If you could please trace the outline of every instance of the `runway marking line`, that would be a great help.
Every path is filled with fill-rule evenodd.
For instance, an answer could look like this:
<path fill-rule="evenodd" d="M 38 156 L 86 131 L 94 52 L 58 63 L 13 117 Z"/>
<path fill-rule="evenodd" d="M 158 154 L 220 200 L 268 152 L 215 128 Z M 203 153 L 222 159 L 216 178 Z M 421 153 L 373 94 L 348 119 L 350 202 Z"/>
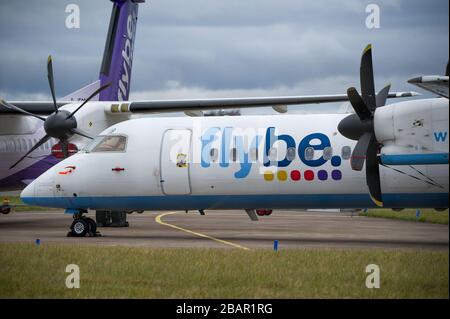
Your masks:
<path fill-rule="evenodd" d="M 212 240 L 220 243 L 223 244 L 231 246 L 235 248 L 246 250 L 251 250 L 248 248 L 240 245 L 227 241 L 216 238 L 208 235 L 193 231 L 162 221 L 162 218 L 166 216 L 171 215 L 177 214 L 177 212 L 171 212 L 167 213 L 164 213 L 157 216 L 156 215 L 155 221 L 159 224 L 183 231 L 193 235 L 196 236 Z"/>

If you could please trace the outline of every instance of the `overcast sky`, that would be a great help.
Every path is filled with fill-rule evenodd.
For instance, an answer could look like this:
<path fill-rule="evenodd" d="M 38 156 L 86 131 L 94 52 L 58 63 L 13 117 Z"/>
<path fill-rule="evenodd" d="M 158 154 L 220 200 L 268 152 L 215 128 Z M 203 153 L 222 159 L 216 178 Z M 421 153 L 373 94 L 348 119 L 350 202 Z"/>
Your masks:
<path fill-rule="evenodd" d="M 418 75 L 431 74 L 443 74 L 449 55 L 449 0 L 388 0 L 384 1 L 326 0 L 148 0 L 140 7 L 131 86 L 131 99 L 191 98 L 214 97 L 295 95 L 344 93 L 349 86 L 359 86 L 359 65 L 361 52 L 368 43 L 373 43 L 376 82 L 378 90 L 386 83 L 393 83 L 393 90 L 420 90 L 407 84 L 406 80 Z M 100 67 L 112 5 L 109 0 L 38 0 L 0 0 L 0 95 L 9 100 L 50 99 L 46 75 L 46 57 L 53 54 L 57 95 L 61 97 L 97 79 Z M 368 15 L 364 10 L 369 3 L 377 3 L 381 9 L 381 29 L 367 29 L 365 22 Z M 67 29 L 65 7 L 71 3 L 79 4 L 81 12 L 81 29 Z"/>

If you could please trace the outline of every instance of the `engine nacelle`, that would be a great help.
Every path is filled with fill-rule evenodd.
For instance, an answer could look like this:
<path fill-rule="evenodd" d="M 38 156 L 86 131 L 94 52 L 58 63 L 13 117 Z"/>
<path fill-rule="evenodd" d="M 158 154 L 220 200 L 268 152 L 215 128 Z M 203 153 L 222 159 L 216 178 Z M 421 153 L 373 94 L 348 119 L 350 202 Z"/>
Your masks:
<path fill-rule="evenodd" d="M 449 100 L 444 98 L 431 99 L 403 102 L 385 106 L 377 109 L 375 113 L 374 124 L 377 141 L 383 145 L 380 156 L 404 155 L 409 156 L 416 154 L 422 156 L 427 155 L 431 161 L 430 155 L 436 160 L 439 158 L 434 155 L 439 155 L 448 159 Z"/>

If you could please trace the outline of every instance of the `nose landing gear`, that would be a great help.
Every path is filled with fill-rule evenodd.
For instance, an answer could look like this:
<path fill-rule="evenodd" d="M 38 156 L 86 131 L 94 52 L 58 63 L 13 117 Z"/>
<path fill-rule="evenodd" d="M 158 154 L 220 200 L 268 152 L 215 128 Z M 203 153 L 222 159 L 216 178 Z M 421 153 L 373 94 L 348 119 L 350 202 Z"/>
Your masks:
<path fill-rule="evenodd" d="M 0 212 L 3 214 L 7 215 L 7 214 L 11 213 L 12 209 L 11 205 L 10 207 L 10 203 L 9 199 L 5 198 L 3 201 L 2 207 L 1 205 L 0 208 Z"/>
<path fill-rule="evenodd" d="M 91 218 L 83 216 L 84 213 L 88 213 L 85 211 L 73 215 L 74 219 L 70 227 L 70 231 L 68 232 L 67 237 L 100 237 L 101 235 L 97 230 L 97 223 Z"/>

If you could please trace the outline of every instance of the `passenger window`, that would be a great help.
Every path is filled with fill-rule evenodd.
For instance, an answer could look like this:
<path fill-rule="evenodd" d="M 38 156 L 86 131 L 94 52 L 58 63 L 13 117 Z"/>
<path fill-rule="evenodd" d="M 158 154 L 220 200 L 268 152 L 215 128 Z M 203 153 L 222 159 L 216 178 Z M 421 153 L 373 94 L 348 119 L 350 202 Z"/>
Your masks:
<path fill-rule="evenodd" d="M 210 150 L 210 158 L 212 162 L 217 162 L 218 158 L 218 149 L 214 149 L 214 148 Z"/>
<path fill-rule="evenodd" d="M 258 161 L 258 149 L 254 148 L 253 147 L 250 151 L 250 158 L 251 162 L 255 163 L 256 162 Z"/>
<path fill-rule="evenodd" d="M 14 152 L 14 144 L 12 140 L 9 140 L 5 143 L 7 144 L 6 147 L 6 151 L 9 152 Z"/>
<path fill-rule="evenodd" d="M 236 162 L 237 160 L 237 149 L 235 148 L 234 147 L 231 151 L 231 160 L 232 162 Z"/>
<path fill-rule="evenodd" d="M 269 151 L 269 160 L 272 162 L 276 161 L 278 157 L 278 153 L 276 148 L 271 148 Z"/>
<path fill-rule="evenodd" d="M 352 157 L 351 156 L 352 151 L 350 146 L 344 146 L 342 149 L 341 155 L 344 160 L 348 160 Z"/>
<path fill-rule="evenodd" d="M 23 139 L 20 139 L 21 146 L 21 150 L 26 151 L 27 151 L 27 145 L 25 139 L 21 138 Z"/>
<path fill-rule="evenodd" d="M 21 146 L 19 140 L 14 140 L 14 144 L 15 152 L 21 152 Z"/>
<path fill-rule="evenodd" d="M 331 160 L 331 159 L 333 155 L 333 151 L 332 147 L 327 147 L 324 149 L 323 158 L 327 161 Z"/>
<path fill-rule="evenodd" d="M 315 151 L 313 147 L 307 147 L 305 150 L 305 159 L 309 161 L 310 161 L 314 159 L 314 155 Z"/>
<path fill-rule="evenodd" d="M 126 148 L 127 138 L 124 136 L 105 136 L 100 139 L 98 139 L 94 140 L 94 142 L 91 146 L 92 150 L 89 151 L 94 152 L 124 152 Z"/>
<path fill-rule="evenodd" d="M 291 161 L 295 160 L 296 154 L 296 148 L 292 147 L 287 149 L 287 160 Z"/>

